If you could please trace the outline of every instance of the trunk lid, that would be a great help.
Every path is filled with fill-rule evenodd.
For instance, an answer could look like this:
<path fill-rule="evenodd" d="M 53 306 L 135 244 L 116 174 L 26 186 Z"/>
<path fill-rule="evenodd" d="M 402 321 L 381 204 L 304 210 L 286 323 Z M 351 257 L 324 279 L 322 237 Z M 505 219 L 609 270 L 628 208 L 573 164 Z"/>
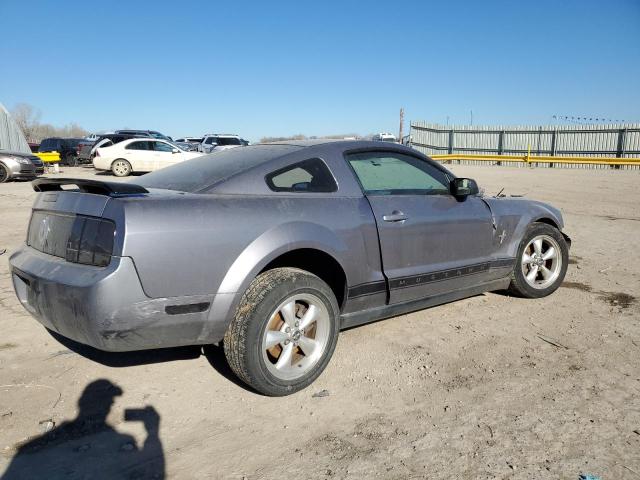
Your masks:
<path fill-rule="evenodd" d="M 33 189 L 40 192 L 34 204 L 27 237 L 27 243 L 30 247 L 47 254 L 66 259 L 71 262 L 97 266 L 107 266 L 113 254 L 119 254 L 124 233 L 124 221 L 119 215 L 105 214 L 106 206 L 115 198 L 146 195 L 148 190 L 134 184 L 78 179 L 58 179 L 42 178 L 33 181 Z"/>

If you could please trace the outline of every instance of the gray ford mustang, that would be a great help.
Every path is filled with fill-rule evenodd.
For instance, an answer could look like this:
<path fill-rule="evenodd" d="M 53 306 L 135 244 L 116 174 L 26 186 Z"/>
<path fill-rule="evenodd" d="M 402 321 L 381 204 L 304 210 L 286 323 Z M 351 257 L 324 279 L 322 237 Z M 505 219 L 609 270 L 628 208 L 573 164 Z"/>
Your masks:
<path fill-rule="evenodd" d="M 79 342 L 107 351 L 125 351 L 175 346 L 222 343 L 231 369 L 247 384 L 266 395 L 285 395 L 306 387 L 322 373 L 336 346 L 339 330 L 485 292 L 505 289 L 530 299 L 548 295 L 558 288 L 567 272 L 569 239 L 562 233 L 563 221 L 559 210 L 534 200 L 482 196 L 474 180 L 457 177 L 440 165 L 412 149 L 390 143 L 355 141 L 317 141 L 259 145 L 229 150 L 181 163 L 135 179 L 135 184 L 72 179 L 38 179 L 33 182 L 37 195 L 25 244 L 9 258 L 14 286 L 20 302 L 44 327 Z"/>

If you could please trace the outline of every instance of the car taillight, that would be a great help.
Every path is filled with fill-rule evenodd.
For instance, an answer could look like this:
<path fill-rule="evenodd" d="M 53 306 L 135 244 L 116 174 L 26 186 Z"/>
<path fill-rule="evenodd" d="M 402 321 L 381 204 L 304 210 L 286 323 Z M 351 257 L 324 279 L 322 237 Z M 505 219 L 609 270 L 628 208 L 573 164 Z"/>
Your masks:
<path fill-rule="evenodd" d="M 108 220 L 77 215 L 73 225 L 67 242 L 66 255 L 66 260 L 70 262 L 99 266 L 107 266 L 111 260 L 115 231 L 115 225 L 112 221 Z"/>

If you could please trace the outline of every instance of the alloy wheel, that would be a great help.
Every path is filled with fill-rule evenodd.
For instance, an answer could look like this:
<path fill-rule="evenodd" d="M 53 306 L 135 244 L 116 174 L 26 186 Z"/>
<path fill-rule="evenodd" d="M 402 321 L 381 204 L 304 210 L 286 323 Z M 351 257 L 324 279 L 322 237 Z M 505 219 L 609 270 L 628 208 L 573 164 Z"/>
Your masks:
<path fill-rule="evenodd" d="M 546 235 L 540 235 L 533 238 L 527 245 L 523 252 L 521 263 L 522 272 L 527 283 L 532 287 L 538 289 L 543 289 L 548 287 L 554 283 L 560 274 L 562 267 L 562 260 L 561 251 L 557 241 L 550 236 Z"/>
<path fill-rule="evenodd" d="M 326 306 L 316 295 L 304 293 L 292 296 L 288 298 L 279 305 L 272 314 L 263 333 L 261 350 L 264 362 L 269 372 L 277 378 L 283 380 L 294 380 L 308 373 L 318 362 L 322 357 L 329 343 L 331 328 L 331 322 Z"/>

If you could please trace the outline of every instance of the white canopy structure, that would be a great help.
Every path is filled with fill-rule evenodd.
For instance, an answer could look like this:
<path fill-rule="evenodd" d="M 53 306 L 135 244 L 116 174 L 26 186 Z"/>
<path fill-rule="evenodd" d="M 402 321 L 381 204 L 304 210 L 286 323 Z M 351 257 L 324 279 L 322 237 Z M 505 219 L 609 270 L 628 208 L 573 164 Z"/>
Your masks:
<path fill-rule="evenodd" d="M 0 104 L 0 150 L 7 150 L 25 153 L 30 153 L 31 151 L 22 131 L 18 125 L 1 103 Z"/>

